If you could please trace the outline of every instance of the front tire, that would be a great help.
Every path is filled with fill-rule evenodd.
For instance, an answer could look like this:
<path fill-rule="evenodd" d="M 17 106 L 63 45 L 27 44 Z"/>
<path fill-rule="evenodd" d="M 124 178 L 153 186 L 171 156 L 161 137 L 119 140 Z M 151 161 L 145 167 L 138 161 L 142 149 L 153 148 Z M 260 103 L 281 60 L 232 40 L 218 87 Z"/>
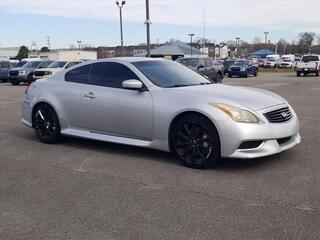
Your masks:
<path fill-rule="evenodd" d="M 319 71 L 317 71 L 316 74 L 316 76 L 319 76 Z"/>
<path fill-rule="evenodd" d="M 191 114 L 186 116 L 179 120 L 173 129 L 173 135 L 172 142 L 173 150 L 185 166 L 193 168 L 206 168 L 212 166 L 216 164 L 221 160 L 220 151 L 220 142 L 217 130 L 216 129 L 212 122 L 205 117 L 197 114 Z"/>
<path fill-rule="evenodd" d="M 56 143 L 60 141 L 62 136 L 61 133 L 61 129 L 57 115 L 55 111 L 50 105 L 46 104 L 40 104 L 35 110 L 33 116 L 33 125 L 35 132 L 37 136 L 40 140 L 41 141 L 48 144 Z"/>
<path fill-rule="evenodd" d="M 300 77 L 301 73 L 300 71 L 297 71 L 297 77 Z"/>
<path fill-rule="evenodd" d="M 12 80 L 10 81 L 12 85 L 16 86 L 20 84 L 20 81 L 14 80 Z"/>

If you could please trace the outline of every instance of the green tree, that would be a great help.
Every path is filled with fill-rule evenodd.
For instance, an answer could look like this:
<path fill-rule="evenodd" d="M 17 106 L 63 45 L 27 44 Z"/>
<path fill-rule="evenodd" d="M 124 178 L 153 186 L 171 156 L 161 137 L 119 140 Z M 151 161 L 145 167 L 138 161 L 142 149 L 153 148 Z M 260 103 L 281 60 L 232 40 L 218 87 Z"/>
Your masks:
<path fill-rule="evenodd" d="M 24 46 L 21 46 L 16 57 L 15 58 L 19 60 L 23 59 L 24 58 L 28 58 L 28 54 L 29 50 L 26 46 L 22 45 Z"/>
<path fill-rule="evenodd" d="M 45 46 L 41 48 L 40 51 L 41 52 L 48 52 L 51 50 L 46 46 Z"/>

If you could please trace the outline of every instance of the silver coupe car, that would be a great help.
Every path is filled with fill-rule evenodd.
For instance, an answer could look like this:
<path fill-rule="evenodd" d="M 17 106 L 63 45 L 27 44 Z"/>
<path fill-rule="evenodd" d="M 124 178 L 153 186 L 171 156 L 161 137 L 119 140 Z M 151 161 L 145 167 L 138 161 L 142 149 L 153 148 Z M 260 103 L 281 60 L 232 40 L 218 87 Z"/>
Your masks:
<path fill-rule="evenodd" d="M 165 60 L 144 58 L 114 58 L 83 63 L 58 73 L 47 79 L 43 79 L 31 84 L 27 89 L 22 105 L 22 122 L 28 126 L 33 127 L 38 138 L 45 143 L 54 143 L 59 141 L 63 135 L 68 135 L 104 141 L 157 149 L 174 152 L 186 166 L 198 168 L 205 168 L 218 162 L 222 157 L 231 158 L 255 158 L 275 154 L 292 147 L 300 142 L 299 123 L 297 116 L 288 102 L 280 96 L 265 90 L 254 88 L 229 86 L 221 84 L 215 84 L 197 73 L 177 63 Z"/>

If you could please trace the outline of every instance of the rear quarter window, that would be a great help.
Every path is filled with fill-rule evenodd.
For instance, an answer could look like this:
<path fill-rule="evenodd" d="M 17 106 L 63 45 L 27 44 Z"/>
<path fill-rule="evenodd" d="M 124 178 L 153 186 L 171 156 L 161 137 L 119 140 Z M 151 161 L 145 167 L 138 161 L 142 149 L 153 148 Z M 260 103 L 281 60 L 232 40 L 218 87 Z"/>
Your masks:
<path fill-rule="evenodd" d="M 84 84 L 88 84 L 91 68 L 92 64 L 88 64 L 90 65 L 87 65 L 79 67 L 67 72 L 65 75 L 65 81 L 67 82 L 71 82 Z"/>

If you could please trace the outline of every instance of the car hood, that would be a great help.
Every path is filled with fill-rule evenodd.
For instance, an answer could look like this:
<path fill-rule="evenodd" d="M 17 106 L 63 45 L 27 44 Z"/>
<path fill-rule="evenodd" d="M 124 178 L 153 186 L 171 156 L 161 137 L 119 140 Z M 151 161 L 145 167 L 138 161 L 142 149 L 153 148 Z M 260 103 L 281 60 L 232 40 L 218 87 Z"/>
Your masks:
<path fill-rule="evenodd" d="M 32 71 L 36 68 L 12 68 L 9 70 L 20 71 Z"/>
<path fill-rule="evenodd" d="M 255 111 L 270 107 L 277 105 L 287 103 L 284 99 L 278 95 L 272 92 L 265 90 L 257 88 L 234 86 L 230 86 L 222 84 L 211 84 L 209 85 L 204 85 L 184 87 L 172 88 L 167 88 L 165 89 L 174 94 L 183 94 L 194 99 L 199 97 L 203 99 L 209 103 L 222 103 L 240 107 L 244 107 Z"/>
<path fill-rule="evenodd" d="M 57 72 L 63 70 L 62 68 L 40 68 L 42 69 L 37 69 L 37 71 L 44 71 Z"/>

